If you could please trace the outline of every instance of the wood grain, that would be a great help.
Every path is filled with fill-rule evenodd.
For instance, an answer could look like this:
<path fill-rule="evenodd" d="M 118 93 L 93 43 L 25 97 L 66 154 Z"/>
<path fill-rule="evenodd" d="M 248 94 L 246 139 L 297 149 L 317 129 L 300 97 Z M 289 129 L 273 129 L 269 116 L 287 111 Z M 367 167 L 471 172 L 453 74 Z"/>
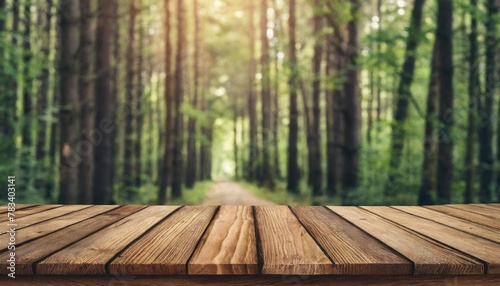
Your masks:
<path fill-rule="evenodd" d="M 16 209 L 14 213 L 16 219 L 40 212 L 50 209 L 56 208 L 62 206 L 60 205 L 27 205 L 30 207 L 23 207 L 19 208 L 16 204 Z M 6 213 L 5 215 L 0 216 L 0 222 L 4 222 L 9 220 L 9 218 Z M 5 213 L 7 212 L 7 208 L 5 205 Z"/>
<path fill-rule="evenodd" d="M 19 210 L 36 206 L 36 204 L 16 204 L 16 211 Z M 0 214 L 9 212 L 8 211 L 8 207 L 7 205 L 4 205 L 0 206 Z"/>
<path fill-rule="evenodd" d="M 177 206 L 150 206 L 106 227 L 105 228 L 50 256 L 37 264 L 37 274 L 80 275 L 106 274 L 106 263 L 133 241 L 161 220 L 178 208 Z"/>
<path fill-rule="evenodd" d="M 52 219 L 20 229 L 16 231 L 16 244 L 18 245 L 45 235 L 86 219 L 87 219 L 118 207 L 119 206 L 91 206 L 93 207 L 87 208 Z M 0 235 L 0 251 L 7 249 L 7 244 L 9 237 L 9 233 L 4 233 Z"/>
<path fill-rule="evenodd" d="M 43 211 L 39 213 L 32 214 L 28 216 L 17 218 L 15 223 L 17 224 L 16 229 L 20 229 L 35 224 L 60 216 L 76 211 L 86 208 L 90 207 L 90 205 L 66 205 L 68 206 L 63 206 Z M 6 230 L 0 230 L 0 234 L 6 233 Z"/>
<path fill-rule="evenodd" d="M 334 262 L 334 272 L 337 274 L 355 274 L 360 275 L 381 274 L 412 274 L 412 266 L 410 262 L 399 254 L 390 249 L 361 230 L 353 226 L 336 214 L 323 207 L 292 207 L 292 211 L 295 213 L 299 220 L 320 245 L 322 248 Z"/>
<path fill-rule="evenodd" d="M 397 286 L 405 285 L 420 286 L 436 285 L 455 286 L 498 286 L 500 282 L 500 275 L 458 275 L 454 276 L 432 275 L 399 275 L 389 276 L 383 275 L 361 276 L 328 276 L 324 275 L 308 276 L 276 275 L 224 275 L 220 276 L 192 275 L 182 276 L 127 276 L 123 277 L 117 276 L 51 276 L 19 277 L 12 279 L 5 276 L 0 277 L 0 285 L 25 286 L 65 286 L 69 285 L 76 286 L 113 286 L 117 285 L 136 286 L 178 286 L 195 285 L 218 286 L 223 285 L 246 286 L 264 285 L 268 286 L 283 285 L 318 286 Z"/>
<path fill-rule="evenodd" d="M 472 205 L 465 205 L 462 204 L 458 205 L 447 205 L 447 206 L 459 209 L 470 212 L 479 214 L 497 219 L 500 219 L 500 210 L 494 209 L 486 209 L 478 206 Z"/>
<path fill-rule="evenodd" d="M 260 254 L 263 262 L 262 269 L 262 274 L 294 274 L 298 275 L 319 274 L 331 274 L 336 272 L 332 263 L 287 206 L 255 206 L 255 213 L 260 241 Z"/>
<path fill-rule="evenodd" d="M 188 264 L 188 274 L 258 274 L 259 270 L 258 264 L 256 243 L 255 228 L 252 207 L 248 206 L 221 206 L 217 214 L 200 242 Z"/>
<path fill-rule="evenodd" d="M 468 256 L 445 245 L 430 239 L 406 228 L 400 226 L 379 216 L 357 207 L 327 207 L 336 213 L 398 252 L 406 257 L 414 263 L 414 274 L 422 275 L 429 274 L 447 275 L 458 274 L 480 274 L 484 273 L 484 265 L 479 261 L 473 259 Z"/>
<path fill-rule="evenodd" d="M 109 265 L 109 270 L 111 274 L 118 275 L 156 275 L 179 274 L 186 274 L 186 265 L 194 250 L 216 211 L 218 207 L 192 206 L 184 207 L 146 233 L 143 237 L 130 246 L 113 261 Z"/>
<path fill-rule="evenodd" d="M 496 206 L 493 204 L 470 204 L 472 205 L 488 209 L 500 210 L 500 206 Z"/>
<path fill-rule="evenodd" d="M 496 229 L 500 229 L 500 220 L 490 217 L 471 212 L 451 207 L 447 206 L 426 206 L 426 208 L 432 209 L 452 216 L 464 219 L 464 220 L 471 221 L 484 226 L 491 227 Z"/>
<path fill-rule="evenodd" d="M 404 226 L 412 230 L 427 236 L 440 242 L 481 260 L 488 263 L 487 271 L 491 274 L 500 274 L 500 245 L 489 240 L 469 234 L 447 226 L 425 219 L 417 217 L 389 207 L 363 207 L 371 212 Z"/>
<path fill-rule="evenodd" d="M 429 209 L 421 207 L 404 207 L 394 207 L 397 209 L 413 215 L 414 215 L 437 222 L 474 235 L 483 237 L 489 239 L 498 243 L 500 243 L 500 230 L 495 229 L 487 227 L 462 219 L 448 215 Z"/>
<path fill-rule="evenodd" d="M 83 221 L 47 235 L 38 239 L 34 240 L 16 248 L 16 273 L 20 275 L 34 274 L 33 270 L 33 266 L 36 262 L 65 247 L 97 231 L 102 228 L 115 222 L 145 207 L 143 206 L 124 206 L 100 215 L 94 219 Z M 7 259 L 10 252 L 5 252 L 0 255 L 0 274 L 7 274 Z"/>

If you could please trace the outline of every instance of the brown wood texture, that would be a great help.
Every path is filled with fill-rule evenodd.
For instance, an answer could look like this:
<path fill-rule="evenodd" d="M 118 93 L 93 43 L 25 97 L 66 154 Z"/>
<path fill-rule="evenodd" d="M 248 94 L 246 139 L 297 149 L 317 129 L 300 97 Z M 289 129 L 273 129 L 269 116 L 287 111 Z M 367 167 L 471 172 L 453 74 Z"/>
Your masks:
<path fill-rule="evenodd" d="M 16 212 L 18 210 L 34 207 L 32 206 L 38 206 L 35 204 L 16 204 L 15 207 Z M 9 212 L 8 211 L 8 207 L 7 205 L 4 205 L 0 206 L 0 214 Z"/>
<path fill-rule="evenodd" d="M 116 275 L 155 275 L 178 274 L 186 274 L 186 265 L 217 209 L 217 207 L 203 206 L 189 206 L 180 209 L 164 221 L 157 225 L 137 241 L 129 247 L 114 260 L 109 264 L 109 273 Z"/>
<path fill-rule="evenodd" d="M 142 206 L 124 206 L 101 215 L 96 220 L 86 220 L 62 229 L 16 248 L 16 273 L 20 275 L 27 275 L 34 274 L 34 264 L 40 260 L 61 249 L 97 231 L 102 228 L 115 222 L 145 207 Z M 0 274 L 7 274 L 7 259 L 11 252 L 5 252 L 0 255 Z"/>
<path fill-rule="evenodd" d="M 500 229 L 500 219 L 496 219 L 491 217 L 463 210 L 448 206 L 426 206 L 426 207 L 443 213 L 479 224 L 497 229 Z"/>
<path fill-rule="evenodd" d="M 95 274 L 106 274 L 106 263 L 112 259 L 119 252 L 154 225 L 174 211 L 179 207 L 173 206 L 150 206 L 146 208 L 118 221 L 64 249 L 54 254 L 37 264 L 37 273 L 42 274 L 76 275 Z"/>
<path fill-rule="evenodd" d="M 471 204 L 469 205 L 477 206 L 488 209 L 500 210 L 500 205 L 498 206 L 493 205 L 495 204 Z"/>
<path fill-rule="evenodd" d="M 76 286 L 112 286 L 116 285 L 137 286 L 151 285 L 158 286 L 175 286 L 196 285 L 217 286 L 224 285 L 247 286 L 264 285 L 268 286 L 281 285 L 322 286 L 397 286 L 405 285 L 422 286 L 434 285 L 457 286 L 498 286 L 500 282 L 500 275 L 458 275 L 454 276 L 432 275 L 399 275 L 389 276 L 383 275 L 361 276 L 337 276 L 319 275 L 315 276 L 307 275 L 303 276 L 283 275 L 223 275 L 219 276 L 193 275 L 183 275 L 179 276 L 85 276 L 64 276 L 18 277 L 14 280 L 5 276 L 0 276 L 0 284 L 16 286 L 65 286 L 69 285 Z"/>
<path fill-rule="evenodd" d="M 45 211 L 50 209 L 54 209 L 59 207 L 62 205 L 35 205 L 29 208 L 25 208 L 19 209 L 16 206 L 16 211 L 12 213 L 16 216 L 13 217 L 17 220 L 24 217 Z M 6 216 L 1 216 L 0 219 L 0 224 L 9 220 L 9 218 L 7 214 L 4 215 Z"/>
<path fill-rule="evenodd" d="M 45 235 L 73 224 L 95 216 L 118 207 L 119 206 L 92 206 L 94 207 L 87 208 L 68 214 L 61 216 L 17 230 L 16 235 L 16 244 L 18 245 Z M 0 251 L 7 249 L 7 244 L 9 237 L 9 233 L 4 233 L 0 235 Z"/>
<path fill-rule="evenodd" d="M 500 274 L 500 244 L 491 241 L 441 224 L 405 213 L 405 212 L 388 207 L 362 207 L 369 211 L 431 238 L 483 261 L 487 263 L 487 273 L 492 274 Z"/>
<path fill-rule="evenodd" d="M 335 272 L 334 266 L 330 260 L 312 238 L 287 206 L 255 206 L 255 218 L 257 222 L 258 236 L 260 240 L 260 253 L 262 261 L 262 274 L 297 274 L 301 275 L 316 274 L 331 274 Z"/>
<path fill-rule="evenodd" d="M 412 264 L 402 256 L 367 234 L 363 231 L 355 227 L 341 217 L 325 208 L 309 207 L 293 207 L 291 208 L 299 220 L 315 239 L 324 250 L 334 263 L 334 273 L 339 274 L 353 274 L 364 275 L 377 274 L 381 275 L 388 274 L 412 274 Z"/>
<path fill-rule="evenodd" d="M 196 249 L 188 265 L 188 274 L 259 274 L 259 269 L 257 254 L 255 228 L 252 207 L 248 206 L 221 206 L 217 214 Z"/>
<path fill-rule="evenodd" d="M 482 207 L 474 205 L 447 205 L 447 206 L 463 210 L 470 212 L 479 214 L 491 217 L 498 219 L 500 219 L 500 210 L 496 209 L 486 209 Z"/>
<path fill-rule="evenodd" d="M 479 261 L 475 260 L 464 254 L 436 241 L 430 239 L 406 228 L 400 226 L 379 216 L 357 207 L 328 207 L 333 211 L 393 249 L 406 257 L 414 263 L 414 274 L 422 275 L 427 274 L 451 275 L 452 274 L 479 274 L 484 273 L 484 265 Z M 415 251 L 417 250 L 426 250 L 424 251 Z M 414 209 L 417 207 L 410 207 Z"/>
<path fill-rule="evenodd" d="M 459 230 L 475 235 L 489 239 L 498 243 L 500 243 L 500 230 L 483 226 L 479 224 L 473 223 L 459 218 L 444 214 L 434 210 L 425 208 L 417 207 L 406 207 L 394 207 L 397 209 L 408 213 L 417 216 L 434 221 L 441 224 L 452 227 Z"/>

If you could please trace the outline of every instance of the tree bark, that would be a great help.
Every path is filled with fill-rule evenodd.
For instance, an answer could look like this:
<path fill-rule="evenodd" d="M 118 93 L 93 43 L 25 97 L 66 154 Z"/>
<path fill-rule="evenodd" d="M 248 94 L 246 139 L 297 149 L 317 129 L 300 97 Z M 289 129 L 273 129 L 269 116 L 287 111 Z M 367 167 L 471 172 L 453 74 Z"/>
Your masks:
<path fill-rule="evenodd" d="M 79 149 L 77 150 L 80 154 L 82 161 L 78 169 L 79 195 L 78 203 L 87 204 L 93 203 L 93 186 L 94 164 L 94 147 L 86 138 L 85 133 L 94 129 L 95 123 L 95 103 L 93 82 L 92 77 L 93 77 L 92 46 L 91 31 L 92 21 L 91 0 L 80 0 L 80 7 L 81 18 L 80 25 L 80 41 L 79 56 L 80 74 L 78 91 L 81 107 L 81 130 L 86 131 L 79 134 L 80 138 Z"/>
<path fill-rule="evenodd" d="M 299 189 L 300 173 L 298 165 L 298 118 L 299 116 L 297 100 L 298 82 L 297 56 L 296 53 L 296 0 L 289 0 L 289 16 L 288 20 L 289 32 L 289 56 L 290 68 L 289 87 L 290 91 L 289 112 L 289 123 L 288 130 L 289 128 L 287 156 L 288 158 L 287 165 L 287 191 L 293 194 L 299 194 Z"/>
<path fill-rule="evenodd" d="M 436 40 L 434 44 L 431 65 L 431 72 L 428 91 L 425 124 L 424 145 L 421 184 L 419 192 L 418 201 L 418 205 L 427 205 L 432 204 L 432 194 L 436 188 L 436 154 L 437 140 L 434 126 L 438 108 L 439 85 L 438 70 L 438 41 Z"/>
<path fill-rule="evenodd" d="M 344 154 L 343 189 L 343 204 L 349 204 L 347 197 L 349 191 L 358 187 L 359 152 L 360 144 L 359 134 L 360 124 L 360 100 L 358 76 L 359 70 L 359 66 L 357 62 L 359 45 L 358 44 L 358 15 L 360 8 L 360 4 L 358 0 L 351 0 L 352 5 L 351 10 L 352 19 L 348 24 L 348 34 L 346 54 L 347 61 L 346 66 L 346 71 L 347 79 L 344 85 L 345 98 L 343 103 L 345 107 L 344 114 Z"/>
<path fill-rule="evenodd" d="M 389 171 L 389 181 L 386 190 L 386 195 L 393 196 L 398 184 L 394 185 L 395 181 L 398 177 L 399 170 L 403 154 L 405 135 L 406 137 L 406 123 L 408 116 L 409 103 L 411 95 L 411 85 L 413 81 L 415 68 L 416 56 L 416 52 L 421 36 L 421 28 L 423 9 L 425 0 L 415 0 L 412 12 L 410 25 L 408 31 L 408 37 L 406 41 L 406 47 L 405 58 L 400 77 L 400 80 L 397 92 L 396 107 L 394 114 L 394 122 L 392 123 L 391 152 Z"/>
<path fill-rule="evenodd" d="M 98 14 L 96 32 L 95 57 L 95 82 L 96 114 L 95 129 L 97 130 L 92 139 L 101 144 L 95 144 L 94 194 L 94 204 L 108 204 L 112 201 L 113 179 L 113 140 L 116 127 L 116 121 L 113 121 L 113 97 L 111 87 L 112 70 L 111 61 L 111 40 L 113 37 L 113 30 L 115 26 L 117 18 L 113 17 L 115 6 L 117 0 L 108 0 L 104 1 L 98 1 Z"/>
<path fill-rule="evenodd" d="M 23 21 L 24 25 L 23 38 L 23 62 L 24 66 L 23 81 L 23 115 L 22 142 L 25 149 L 23 152 L 31 156 L 32 140 L 33 102 L 32 96 L 33 84 L 33 78 L 31 74 L 33 53 L 31 46 L 31 27 L 32 23 L 31 10 L 31 0 L 27 0 L 24 4 L 24 17 Z M 23 163 L 25 171 L 27 171 L 31 169 L 29 165 L 31 161 L 30 159 L 26 158 Z"/>
<path fill-rule="evenodd" d="M 138 20 L 137 18 L 139 32 L 137 42 L 138 42 L 137 59 L 136 82 L 136 97 L 134 110 L 136 111 L 135 122 L 135 127 L 134 134 L 135 132 L 134 149 L 134 176 L 135 180 L 134 184 L 138 189 L 142 184 L 142 135 L 144 127 L 143 125 L 144 121 L 144 84 L 145 82 L 143 77 L 144 59 L 144 53 L 145 30 L 144 17 L 138 13 Z M 138 12 L 141 10 L 140 0 L 139 2 Z"/>
<path fill-rule="evenodd" d="M 281 15 L 278 9 L 277 0 L 273 0 L 274 21 L 273 32 L 275 44 L 274 45 L 274 59 L 273 96 L 272 128 L 273 142 L 273 178 L 281 178 L 280 158 L 279 149 L 279 126 L 280 110 L 279 106 L 280 84 L 280 64 L 278 55 L 280 50 L 280 39 L 285 36 L 281 33 L 282 31 L 281 20 Z"/>
<path fill-rule="evenodd" d="M 134 123 L 137 113 L 136 106 L 137 108 L 136 101 L 137 99 L 134 88 L 135 79 L 136 39 L 135 34 L 137 11 L 137 0 L 130 0 L 129 9 L 128 43 L 127 49 L 126 86 L 126 103 L 130 112 L 126 118 L 125 127 L 125 144 L 123 180 L 125 189 L 126 198 L 129 202 L 133 201 L 135 197 L 134 192 L 135 194 L 134 163 L 136 158 L 134 150 L 134 144 L 135 136 Z"/>
<path fill-rule="evenodd" d="M 312 97 L 313 97 L 311 122 L 312 128 L 311 135 L 311 145 L 309 149 L 311 153 L 311 164 L 309 167 L 309 175 L 311 176 L 312 190 L 313 196 L 317 196 L 321 195 L 322 189 L 322 176 L 321 153 L 321 132 L 320 134 L 321 118 L 320 100 L 321 92 L 321 66 L 323 54 L 323 41 L 321 33 L 322 31 L 322 21 L 323 17 L 316 12 L 313 17 L 313 32 L 315 37 L 314 52 L 312 62 L 313 79 L 312 86 Z M 314 0 L 314 6 L 315 10 L 320 10 L 321 8 L 320 0 Z"/>
<path fill-rule="evenodd" d="M 176 199 L 181 197 L 182 186 L 183 160 L 182 154 L 183 146 L 183 138 L 184 134 L 183 129 L 183 113 L 181 109 L 183 103 L 184 91 L 184 63 L 186 44 L 186 30 L 185 7 L 184 0 L 177 0 L 177 11 L 178 21 L 177 34 L 178 36 L 177 41 L 176 58 L 174 106 L 174 133 L 173 140 L 174 142 L 172 164 L 173 164 L 172 181 L 172 199 Z"/>
<path fill-rule="evenodd" d="M 80 108 L 78 92 L 78 80 L 79 66 L 77 54 L 80 42 L 78 21 L 80 16 L 78 1 L 74 0 L 72 1 L 64 1 L 60 3 L 60 20 L 61 42 L 61 57 L 59 66 L 60 82 L 61 105 L 60 118 L 61 122 L 60 143 L 60 184 L 59 203 L 64 204 L 74 204 L 78 202 L 78 166 L 81 160 L 80 156 L 77 152 L 77 145 L 79 140 L 80 120 Z"/>
<path fill-rule="evenodd" d="M 195 118 L 190 117 L 188 123 L 188 147 L 186 173 L 186 178 L 185 179 L 187 188 L 192 188 L 194 185 L 196 180 L 197 166 L 196 138 L 197 134 L 197 127 Z M 198 0 L 193 0 L 194 18 L 195 31 L 194 40 L 194 92 L 192 104 L 193 108 L 198 109 L 199 85 L 199 61 L 200 39 L 200 22 L 198 10 Z"/>
<path fill-rule="evenodd" d="M 249 11 L 249 48 L 250 52 L 249 67 L 249 79 L 248 103 L 249 125 L 249 149 L 248 170 L 247 179 L 250 181 L 254 181 L 257 179 L 258 155 L 257 120 L 257 115 L 256 104 L 257 100 L 255 90 L 256 62 L 255 64 L 256 53 L 255 44 L 256 40 L 255 31 L 255 1 L 249 1 L 250 8 Z"/>
<path fill-rule="evenodd" d="M 438 40 L 438 66 L 439 64 L 438 75 L 440 84 L 439 89 L 440 93 L 439 108 L 439 117 L 440 127 L 439 132 L 437 182 L 437 195 L 439 204 L 450 203 L 451 199 L 451 194 L 453 174 L 453 141 L 451 134 L 453 123 L 453 101 L 454 97 L 453 84 L 453 62 L 452 58 L 453 52 L 453 32 L 452 28 L 453 18 L 453 5 L 452 0 L 440 0 L 438 3 L 438 14 L 436 36 Z"/>

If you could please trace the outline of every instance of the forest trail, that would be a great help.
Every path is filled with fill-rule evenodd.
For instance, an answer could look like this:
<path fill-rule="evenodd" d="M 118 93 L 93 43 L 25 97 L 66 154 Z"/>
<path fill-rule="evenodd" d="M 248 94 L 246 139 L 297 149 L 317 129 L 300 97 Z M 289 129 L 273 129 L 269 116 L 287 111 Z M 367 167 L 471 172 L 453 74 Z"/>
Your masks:
<path fill-rule="evenodd" d="M 241 185 L 237 183 L 230 180 L 220 180 L 213 185 L 208 192 L 205 201 L 201 204 L 206 205 L 273 205 L 273 203 L 257 197 L 251 193 Z"/>

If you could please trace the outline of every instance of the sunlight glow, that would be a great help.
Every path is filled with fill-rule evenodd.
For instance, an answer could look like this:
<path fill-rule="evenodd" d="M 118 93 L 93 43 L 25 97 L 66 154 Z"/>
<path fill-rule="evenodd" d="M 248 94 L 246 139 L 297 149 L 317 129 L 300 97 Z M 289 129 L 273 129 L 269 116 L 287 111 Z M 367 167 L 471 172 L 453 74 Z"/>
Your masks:
<path fill-rule="evenodd" d="M 274 31 L 272 29 L 268 28 L 267 31 L 267 37 L 269 40 L 273 38 L 274 36 Z"/>
<path fill-rule="evenodd" d="M 261 73 L 257 73 L 255 77 L 257 80 L 261 80 L 262 78 L 262 74 Z"/>
<path fill-rule="evenodd" d="M 405 14 L 405 10 L 401 8 L 399 9 L 398 10 L 398 14 L 400 15 L 404 15 Z"/>
<path fill-rule="evenodd" d="M 234 17 L 241 18 L 244 16 L 244 12 L 242 11 L 236 11 L 234 15 L 236 16 Z"/>
<path fill-rule="evenodd" d="M 226 94 L 226 91 L 224 87 L 220 87 L 215 90 L 215 95 L 219 97 L 221 97 Z"/>

